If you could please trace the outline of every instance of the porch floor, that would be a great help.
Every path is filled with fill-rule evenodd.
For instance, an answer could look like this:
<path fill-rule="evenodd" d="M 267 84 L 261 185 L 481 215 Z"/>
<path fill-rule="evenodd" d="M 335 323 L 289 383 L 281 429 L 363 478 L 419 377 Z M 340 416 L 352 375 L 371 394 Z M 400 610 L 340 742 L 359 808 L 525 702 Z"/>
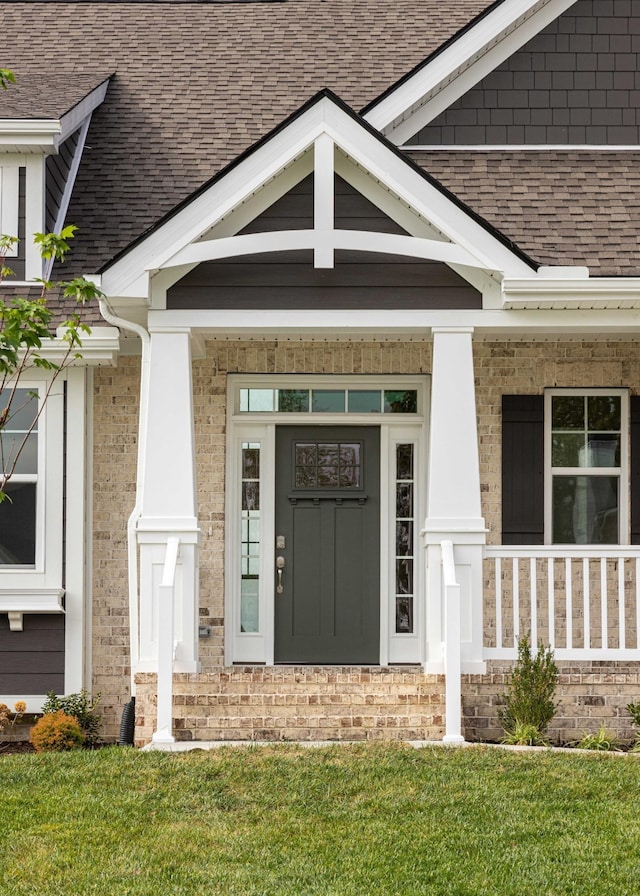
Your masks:
<path fill-rule="evenodd" d="M 238 666 L 207 673 L 178 673 L 174 675 L 174 735 L 177 741 L 228 742 L 290 741 L 303 742 L 369 741 L 377 740 L 439 741 L 444 735 L 444 680 L 442 676 L 426 675 L 419 666 L 363 667 Z M 149 743 L 156 725 L 156 675 L 148 673 L 137 675 L 135 743 L 139 746 Z"/>

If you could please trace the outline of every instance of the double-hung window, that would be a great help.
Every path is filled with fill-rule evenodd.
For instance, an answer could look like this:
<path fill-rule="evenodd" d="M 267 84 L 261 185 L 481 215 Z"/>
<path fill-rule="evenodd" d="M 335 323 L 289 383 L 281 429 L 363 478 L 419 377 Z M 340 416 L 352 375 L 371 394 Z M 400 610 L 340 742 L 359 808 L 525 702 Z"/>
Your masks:
<path fill-rule="evenodd" d="M 6 498 L 0 505 L 0 568 L 9 566 L 34 567 L 36 560 L 39 454 L 38 412 L 39 408 L 39 393 L 37 388 L 18 388 L 11 396 L 11 389 L 4 389 L 0 394 L 0 410 L 3 414 L 11 401 L 6 422 L 0 433 L 0 463 L 4 475 L 12 474 L 5 487 Z"/>
<path fill-rule="evenodd" d="M 502 403 L 502 544 L 565 544 L 569 545 L 628 544 L 630 540 L 630 405 L 635 399 L 630 399 L 627 388 L 595 389 L 554 388 L 545 390 L 544 395 L 503 395 Z M 634 464 L 640 457 L 636 450 Z"/>
<path fill-rule="evenodd" d="M 547 390 L 545 394 L 545 524 L 546 542 L 556 544 L 616 544 L 628 542 L 628 440 L 629 422 L 627 389 L 601 390 Z"/>

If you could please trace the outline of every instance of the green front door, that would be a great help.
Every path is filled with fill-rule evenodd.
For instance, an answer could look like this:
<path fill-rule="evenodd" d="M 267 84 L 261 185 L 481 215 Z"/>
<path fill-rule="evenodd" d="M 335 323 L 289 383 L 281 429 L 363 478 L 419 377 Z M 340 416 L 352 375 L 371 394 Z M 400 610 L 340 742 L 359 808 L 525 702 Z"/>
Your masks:
<path fill-rule="evenodd" d="M 330 664 L 375 664 L 379 662 L 380 584 L 379 580 L 380 508 L 380 430 L 376 427 L 333 426 L 279 426 L 276 437 L 276 538 L 275 659 L 279 663 Z"/>

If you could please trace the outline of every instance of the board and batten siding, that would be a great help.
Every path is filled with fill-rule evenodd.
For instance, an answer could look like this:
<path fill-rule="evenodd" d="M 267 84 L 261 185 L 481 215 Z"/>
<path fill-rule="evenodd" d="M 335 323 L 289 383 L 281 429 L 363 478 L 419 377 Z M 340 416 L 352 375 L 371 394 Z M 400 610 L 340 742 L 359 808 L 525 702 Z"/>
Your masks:
<path fill-rule="evenodd" d="M 0 694 L 11 694 L 22 697 L 42 695 L 52 690 L 59 694 L 64 693 L 65 631 L 64 616 L 60 614 L 23 614 L 23 631 L 10 631 L 7 614 L 1 614 L 0 619 Z"/>
<path fill-rule="evenodd" d="M 640 106 L 637 73 L 640 69 L 640 2 L 627 0 L 580 0 L 408 141 L 409 145 L 638 145 L 640 141 Z"/>
<path fill-rule="evenodd" d="M 299 309 L 303 308 L 336 309 L 428 309 L 432 308 L 463 309 L 482 308 L 481 294 L 444 263 L 405 257 L 341 250 L 335 252 L 335 267 L 331 269 L 314 268 L 312 250 L 262 254 L 201 263 L 167 291 L 167 309 Z M 242 234 L 313 228 L 313 178 L 309 176 L 243 229 Z M 407 234 L 403 229 L 337 175 L 335 181 L 335 228 L 399 234 Z"/>

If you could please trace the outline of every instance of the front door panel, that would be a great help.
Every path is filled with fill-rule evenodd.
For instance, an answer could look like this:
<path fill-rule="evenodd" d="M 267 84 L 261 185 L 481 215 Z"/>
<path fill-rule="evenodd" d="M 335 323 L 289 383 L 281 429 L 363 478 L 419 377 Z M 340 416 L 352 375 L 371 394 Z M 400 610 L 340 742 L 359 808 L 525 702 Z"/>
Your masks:
<path fill-rule="evenodd" d="M 281 575 L 277 572 L 275 624 L 275 662 L 294 663 L 379 663 L 380 432 L 378 427 L 321 427 L 283 426 L 276 429 L 276 544 L 285 545 L 276 549 L 276 564 L 281 563 Z"/>

